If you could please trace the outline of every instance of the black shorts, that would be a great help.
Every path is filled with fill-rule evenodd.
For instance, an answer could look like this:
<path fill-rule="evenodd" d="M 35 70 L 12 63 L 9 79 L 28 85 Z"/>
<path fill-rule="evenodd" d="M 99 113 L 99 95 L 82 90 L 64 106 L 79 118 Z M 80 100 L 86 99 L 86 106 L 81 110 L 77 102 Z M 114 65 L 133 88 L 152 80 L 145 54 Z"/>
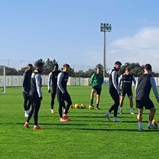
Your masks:
<path fill-rule="evenodd" d="M 127 93 L 128 98 L 129 96 L 133 96 L 132 91 L 131 89 L 123 89 L 122 91 L 121 89 L 120 96 L 125 96 Z"/>
<path fill-rule="evenodd" d="M 154 106 L 153 102 L 149 99 L 145 100 L 136 100 L 136 108 L 143 109 L 141 108 L 145 107 L 145 109 L 150 109 L 154 107 Z"/>
<path fill-rule="evenodd" d="M 92 87 L 96 92 L 97 95 L 100 95 L 101 93 L 102 88 L 101 90 L 101 88 L 93 87 Z"/>

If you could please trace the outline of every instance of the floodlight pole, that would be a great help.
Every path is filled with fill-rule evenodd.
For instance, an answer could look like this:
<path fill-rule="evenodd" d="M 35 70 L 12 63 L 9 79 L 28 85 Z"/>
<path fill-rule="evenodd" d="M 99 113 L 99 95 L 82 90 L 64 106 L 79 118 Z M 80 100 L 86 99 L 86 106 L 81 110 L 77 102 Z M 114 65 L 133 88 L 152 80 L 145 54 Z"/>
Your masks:
<path fill-rule="evenodd" d="M 103 62 L 103 77 L 105 77 L 106 69 L 106 32 L 111 32 L 111 24 L 107 23 L 101 23 L 100 26 L 100 31 L 103 32 L 104 32 L 104 49 Z"/>

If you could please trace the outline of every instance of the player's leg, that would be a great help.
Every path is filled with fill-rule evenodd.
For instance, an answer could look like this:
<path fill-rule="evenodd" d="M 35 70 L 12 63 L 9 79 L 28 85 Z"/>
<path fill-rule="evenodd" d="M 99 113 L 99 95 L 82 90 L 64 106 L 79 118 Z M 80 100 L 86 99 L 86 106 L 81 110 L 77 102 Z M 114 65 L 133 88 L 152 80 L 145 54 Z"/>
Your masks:
<path fill-rule="evenodd" d="M 101 90 L 99 87 L 96 91 L 97 95 L 96 96 L 96 109 L 99 109 L 100 98 Z"/>
<path fill-rule="evenodd" d="M 120 96 L 120 100 L 119 104 L 120 108 L 119 106 L 120 112 L 120 114 L 122 114 L 122 110 L 123 102 L 125 97 L 122 93 Z"/>
<path fill-rule="evenodd" d="M 56 91 L 53 91 L 51 94 L 51 113 L 54 113 L 54 102 L 56 94 Z"/>
<path fill-rule="evenodd" d="M 156 109 L 155 107 L 154 107 L 150 109 L 149 120 L 150 121 L 152 121 L 153 120 L 155 115 Z"/>
<path fill-rule="evenodd" d="M 64 101 L 63 96 L 61 92 L 57 92 L 57 98 L 59 105 L 58 111 L 59 111 L 60 120 L 61 122 L 65 122 L 69 120 L 64 119 L 63 116 L 63 109 Z"/>
<path fill-rule="evenodd" d="M 100 97 L 100 95 L 98 93 L 96 96 L 96 109 L 99 109 Z"/>
<path fill-rule="evenodd" d="M 109 116 L 110 114 L 114 109 L 114 117 L 113 121 L 117 122 L 120 121 L 117 117 L 117 113 L 119 104 L 119 96 L 117 91 L 115 90 L 109 90 L 111 96 L 114 102 L 114 103 L 111 107 L 107 113 L 106 111 L 106 116 L 109 120 Z"/>
<path fill-rule="evenodd" d="M 31 106 L 32 106 L 28 116 L 27 120 L 24 125 L 25 128 L 28 128 L 29 126 L 29 122 L 31 118 L 34 111 L 34 104 L 35 106 L 34 101 L 35 100 L 31 99 Z"/>
<path fill-rule="evenodd" d="M 28 117 L 28 107 L 27 109 L 28 96 L 26 92 L 23 92 L 24 104 L 23 102 L 24 113 L 25 117 Z"/>
<path fill-rule="evenodd" d="M 138 108 L 138 112 L 137 117 L 138 123 L 139 131 L 143 131 L 142 122 L 142 120 L 143 108 Z"/>
<path fill-rule="evenodd" d="M 33 115 L 34 117 L 34 129 L 41 129 L 41 128 L 38 123 L 38 113 L 40 108 L 41 102 L 39 98 L 36 98 L 35 102 Z"/>
<path fill-rule="evenodd" d="M 90 98 L 90 105 L 93 106 L 93 102 L 95 90 L 94 88 L 91 89 Z"/>
<path fill-rule="evenodd" d="M 146 103 L 148 104 L 145 108 L 150 110 L 149 116 L 148 127 L 150 129 L 157 129 L 157 126 L 156 126 L 152 124 L 152 120 L 153 120 L 156 112 L 156 108 L 154 106 L 153 102 L 149 99 Z"/>
<path fill-rule="evenodd" d="M 143 131 L 142 122 L 143 106 L 145 105 L 144 101 L 140 100 L 136 100 L 136 106 L 138 114 L 137 115 L 138 125 L 139 131 Z"/>
<path fill-rule="evenodd" d="M 133 109 L 133 96 L 128 96 L 130 104 L 130 113 L 133 114 L 134 114 Z"/>
<path fill-rule="evenodd" d="M 133 114 L 134 114 L 133 109 L 133 98 L 132 89 L 131 88 L 127 90 L 127 94 L 129 99 L 130 105 L 130 113 Z"/>
<path fill-rule="evenodd" d="M 70 119 L 67 115 L 68 112 L 71 105 L 72 105 L 72 101 L 70 96 L 68 92 L 66 92 L 64 100 L 67 102 L 67 105 L 66 105 L 63 117 L 68 120 L 70 120 Z"/>
<path fill-rule="evenodd" d="M 114 95 L 113 99 L 115 104 L 114 105 L 114 117 L 113 121 L 116 122 L 120 122 L 120 121 L 117 117 L 118 108 L 119 104 L 119 96 L 117 92 L 117 90 L 114 94 Z"/>
<path fill-rule="evenodd" d="M 109 117 L 111 113 L 114 109 L 114 103 L 110 108 L 105 114 L 107 119 L 110 121 L 110 117 Z M 110 88 L 109 92 L 113 100 L 114 93 L 115 92 L 111 89 Z"/>

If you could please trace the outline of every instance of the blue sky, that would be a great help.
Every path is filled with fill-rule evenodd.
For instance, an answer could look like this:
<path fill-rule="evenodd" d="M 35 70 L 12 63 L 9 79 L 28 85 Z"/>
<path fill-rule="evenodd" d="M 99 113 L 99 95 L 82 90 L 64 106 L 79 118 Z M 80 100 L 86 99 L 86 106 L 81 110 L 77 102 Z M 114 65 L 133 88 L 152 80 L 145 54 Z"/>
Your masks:
<path fill-rule="evenodd" d="M 157 0 L 149 1 L 151 0 L 0 0 L 0 65 L 5 64 L 7 59 L 31 62 L 41 58 L 45 60 L 48 58 L 57 60 L 60 65 L 68 63 L 73 67 L 77 67 L 81 69 L 89 67 L 94 67 L 99 63 L 103 64 L 103 34 L 100 30 L 100 23 L 110 23 L 112 26 L 112 31 L 106 34 L 107 41 L 106 44 L 106 62 L 108 69 L 112 68 L 116 60 L 120 60 L 123 64 L 127 62 L 139 62 L 140 64 L 151 63 L 155 71 L 159 70 L 158 66 L 159 56 L 159 10 L 158 12 L 159 1 Z"/>

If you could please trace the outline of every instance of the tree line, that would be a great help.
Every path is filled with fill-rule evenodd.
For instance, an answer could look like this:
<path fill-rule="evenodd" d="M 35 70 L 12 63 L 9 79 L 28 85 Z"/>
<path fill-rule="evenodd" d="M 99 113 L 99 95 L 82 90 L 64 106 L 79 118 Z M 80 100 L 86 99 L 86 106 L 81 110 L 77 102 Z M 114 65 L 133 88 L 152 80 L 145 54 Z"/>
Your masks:
<path fill-rule="evenodd" d="M 124 64 L 119 71 L 119 76 L 124 73 L 125 67 L 130 67 L 131 69 L 131 71 L 135 77 L 138 77 L 142 72 L 143 74 L 143 71 L 144 65 L 140 65 L 139 63 L 130 63 L 128 62 Z M 92 74 L 96 72 L 95 71 L 96 66 L 93 68 L 89 68 L 89 69 L 85 71 L 81 70 L 75 71 L 72 67 L 70 70 L 70 76 L 73 77 L 80 77 L 87 78 L 91 77 Z M 47 75 L 52 71 L 53 67 L 54 64 L 59 62 L 54 59 L 52 60 L 48 58 L 46 61 L 45 61 L 41 59 L 37 60 L 38 62 L 39 60 L 41 61 L 45 64 L 44 65 L 43 75 Z M 24 71 L 25 71 L 26 67 L 21 68 L 20 70 L 16 70 L 15 68 L 7 67 L 6 68 L 6 75 L 23 75 Z M 155 77 L 159 77 L 159 73 L 152 72 L 152 75 Z M 107 69 L 105 73 L 106 77 L 108 77 L 110 73 Z M 0 75 L 3 75 L 3 69 L 0 69 Z M 97 64 L 100 65 L 102 67 L 103 67 L 102 64 Z"/>

